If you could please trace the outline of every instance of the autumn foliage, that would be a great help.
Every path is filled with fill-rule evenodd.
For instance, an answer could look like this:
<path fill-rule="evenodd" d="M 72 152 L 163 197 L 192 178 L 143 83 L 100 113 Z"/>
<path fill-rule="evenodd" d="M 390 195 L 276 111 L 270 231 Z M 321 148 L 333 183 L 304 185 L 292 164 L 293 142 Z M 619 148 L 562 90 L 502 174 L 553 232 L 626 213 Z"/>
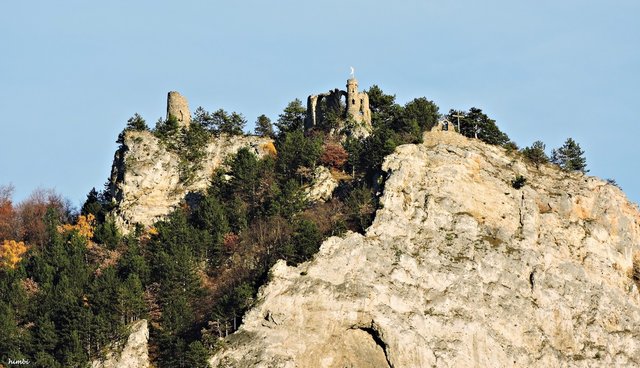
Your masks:
<path fill-rule="evenodd" d="M 11 196 L 14 188 L 10 186 L 0 186 L 0 239 L 12 239 L 17 238 L 17 231 L 18 227 L 16 223 L 17 219 L 16 213 L 11 200 Z"/>
<path fill-rule="evenodd" d="M 8 268 L 15 269 L 16 265 L 21 261 L 23 256 L 27 251 L 27 246 L 22 242 L 17 242 L 14 240 L 4 240 L 0 246 L 0 268 Z"/>
<path fill-rule="evenodd" d="M 268 142 L 263 145 L 263 149 L 270 155 L 274 157 L 278 156 L 277 155 L 277 151 L 273 143 L 274 142 Z"/>
<path fill-rule="evenodd" d="M 75 225 L 67 224 L 62 225 L 58 226 L 58 232 L 63 233 L 74 231 L 77 231 L 78 235 L 85 237 L 86 239 L 90 239 L 93 237 L 95 224 L 95 217 L 92 213 L 87 215 L 80 215 Z"/>
<path fill-rule="evenodd" d="M 343 148 L 341 144 L 337 143 L 328 143 L 324 145 L 324 150 L 320 158 L 320 161 L 323 165 L 338 169 L 342 168 L 348 159 L 348 155 L 347 151 Z"/>

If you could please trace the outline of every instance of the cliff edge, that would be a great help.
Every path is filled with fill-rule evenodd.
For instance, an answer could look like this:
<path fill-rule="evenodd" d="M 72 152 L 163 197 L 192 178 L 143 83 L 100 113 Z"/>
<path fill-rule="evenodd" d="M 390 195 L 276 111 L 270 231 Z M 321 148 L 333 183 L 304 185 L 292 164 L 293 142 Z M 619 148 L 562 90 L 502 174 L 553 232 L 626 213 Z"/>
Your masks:
<path fill-rule="evenodd" d="M 120 149 L 115 154 L 110 181 L 110 192 L 116 202 L 114 213 L 116 226 L 125 233 L 131 231 L 136 223 L 148 226 L 168 215 L 190 193 L 204 192 L 210 186 L 213 172 L 223 164 L 225 159 L 245 147 L 260 157 L 273 151 L 272 139 L 255 136 L 228 135 L 224 134 L 211 138 L 204 148 L 204 156 L 198 163 L 198 167 L 192 171 L 190 180 L 181 180 L 185 167 L 185 163 L 176 152 L 171 150 L 158 138 L 148 131 L 125 131 Z"/>
<path fill-rule="evenodd" d="M 256 305 L 245 317 L 241 328 L 209 362 L 215 367 L 580 367 L 640 366 L 640 299 L 633 260 L 640 250 L 640 212 L 619 189 L 596 178 L 561 171 L 551 165 L 536 168 L 499 148 L 449 132 L 426 132 L 423 145 L 402 145 L 384 161 L 384 169 L 388 174 L 379 211 L 365 235 L 351 233 L 326 240 L 312 260 L 291 268 L 281 261 L 272 268 L 270 282 L 261 289 Z M 518 174 L 527 179 L 525 186 L 516 190 L 511 183 Z"/>

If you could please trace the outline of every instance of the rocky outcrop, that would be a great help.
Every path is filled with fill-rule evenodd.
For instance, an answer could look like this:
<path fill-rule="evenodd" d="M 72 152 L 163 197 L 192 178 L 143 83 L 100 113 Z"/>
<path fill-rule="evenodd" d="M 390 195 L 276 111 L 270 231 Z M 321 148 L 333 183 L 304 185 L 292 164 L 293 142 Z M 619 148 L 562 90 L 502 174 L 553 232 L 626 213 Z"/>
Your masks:
<path fill-rule="evenodd" d="M 116 224 L 125 234 L 137 223 L 148 226 L 170 213 L 190 193 L 204 192 L 210 184 L 212 175 L 225 159 L 242 148 L 247 147 L 259 157 L 273 152 L 271 139 L 254 136 L 231 136 L 223 135 L 211 139 L 204 149 L 204 158 L 198 162 L 199 168 L 192 173 L 189 181 L 181 180 L 181 173 L 184 169 L 184 164 L 177 153 L 169 149 L 154 135 L 146 131 L 127 131 L 124 135 L 122 147 L 115 154 L 110 183 L 110 190 L 116 202 L 114 213 Z"/>
<path fill-rule="evenodd" d="M 619 189 L 596 178 L 561 171 L 551 166 L 536 168 L 496 147 L 446 131 L 436 131 L 425 134 L 424 144 L 400 146 L 383 164 L 388 176 L 376 219 L 364 235 L 352 233 L 326 240 L 313 260 L 290 268 L 282 260 L 271 269 L 270 282 L 260 290 L 255 307 L 245 316 L 243 326 L 210 361 L 214 367 L 599 367 L 640 366 L 640 296 L 632 276 L 632 256 L 640 249 L 640 214 Z M 527 178 L 525 186 L 516 190 L 511 183 L 518 174 Z"/>
<path fill-rule="evenodd" d="M 315 168 L 311 185 L 305 188 L 305 193 L 309 201 L 316 202 L 326 201 L 331 199 L 333 192 L 339 184 L 337 180 L 334 178 L 329 169 L 323 166 L 319 166 Z"/>
<path fill-rule="evenodd" d="M 107 353 L 105 359 L 92 361 L 91 368 L 147 368 L 150 366 L 148 352 L 148 345 L 149 333 L 147 320 L 139 320 L 130 327 L 130 334 L 122 350 L 120 352 L 117 346 L 112 346 L 107 350 L 112 350 Z"/>

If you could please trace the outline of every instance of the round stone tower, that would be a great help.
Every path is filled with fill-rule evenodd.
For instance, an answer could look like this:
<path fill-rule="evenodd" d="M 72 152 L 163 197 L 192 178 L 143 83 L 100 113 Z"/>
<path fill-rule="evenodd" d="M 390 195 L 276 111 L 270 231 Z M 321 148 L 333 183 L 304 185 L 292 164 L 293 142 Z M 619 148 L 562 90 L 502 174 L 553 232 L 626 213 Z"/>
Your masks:
<path fill-rule="evenodd" d="M 352 117 L 358 121 L 360 120 L 361 112 L 361 96 L 359 96 L 358 87 L 358 81 L 354 78 L 350 78 L 347 82 L 346 89 L 347 87 L 347 115 Z"/>
<path fill-rule="evenodd" d="M 191 117 L 187 99 L 175 91 L 168 92 L 167 103 L 167 120 L 170 116 L 174 116 L 178 121 L 179 125 L 188 128 L 190 124 Z"/>

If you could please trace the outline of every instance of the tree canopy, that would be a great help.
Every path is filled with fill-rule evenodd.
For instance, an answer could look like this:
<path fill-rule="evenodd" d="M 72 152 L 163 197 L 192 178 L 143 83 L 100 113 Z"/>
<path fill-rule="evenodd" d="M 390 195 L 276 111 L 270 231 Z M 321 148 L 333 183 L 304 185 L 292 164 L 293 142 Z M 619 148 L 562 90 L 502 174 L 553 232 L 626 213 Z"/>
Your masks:
<path fill-rule="evenodd" d="M 588 172 L 590 170 L 586 170 L 586 159 L 584 156 L 585 152 L 581 149 L 580 145 L 571 138 L 567 138 L 563 146 L 557 149 L 553 149 L 550 161 L 555 164 L 559 165 L 563 170 L 572 171 L 578 171 L 584 173 Z"/>
<path fill-rule="evenodd" d="M 504 145 L 510 142 L 510 140 L 506 133 L 503 133 L 497 126 L 495 120 L 491 119 L 478 108 L 472 107 L 467 112 L 454 110 L 450 110 L 446 118 L 457 126 L 459 121 L 460 134 L 470 138 L 477 138 L 489 144 L 498 145 Z M 459 118 L 456 116 L 462 116 Z"/>

